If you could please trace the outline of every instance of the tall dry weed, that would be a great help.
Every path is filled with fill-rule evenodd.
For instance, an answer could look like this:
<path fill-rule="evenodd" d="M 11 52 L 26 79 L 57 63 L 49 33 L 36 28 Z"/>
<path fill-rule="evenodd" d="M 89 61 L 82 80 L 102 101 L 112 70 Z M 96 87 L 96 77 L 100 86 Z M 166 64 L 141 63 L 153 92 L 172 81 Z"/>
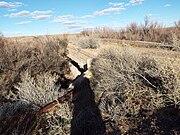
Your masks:
<path fill-rule="evenodd" d="M 70 130 L 70 125 L 71 113 L 69 103 L 67 102 L 59 106 L 59 108 L 52 114 L 48 113 L 41 116 L 36 116 L 35 114 L 38 109 L 56 99 L 63 94 L 64 89 L 62 87 L 61 81 L 64 80 L 63 76 L 69 72 L 69 68 L 68 63 L 66 59 L 68 41 L 64 39 L 53 38 L 45 36 L 47 37 L 34 37 L 30 40 L 18 39 L 3 39 L 0 50 L 0 116 L 0 122 L 2 126 L 0 128 L 0 134 L 34 134 L 35 132 L 38 134 L 67 134 Z"/>
<path fill-rule="evenodd" d="M 177 33 L 175 34 L 178 35 L 178 39 L 180 38 L 179 35 L 180 35 L 179 22 L 175 22 L 175 26 L 173 27 L 164 27 L 163 24 L 160 23 L 156 21 L 151 21 L 150 18 L 146 17 L 144 18 L 144 22 L 139 24 L 135 22 L 133 22 L 127 25 L 126 28 L 120 28 L 102 27 L 98 27 L 93 30 L 85 30 L 80 33 L 83 35 L 93 35 L 97 36 L 101 38 L 118 39 L 123 40 L 142 41 L 155 42 L 172 45 L 173 43 L 173 33 Z"/>
<path fill-rule="evenodd" d="M 99 48 L 100 44 L 99 45 L 99 41 L 96 37 L 92 36 L 82 36 L 84 37 L 80 37 L 78 42 L 77 45 L 78 46 L 83 49 L 95 49 Z"/>
<path fill-rule="evenodd" d="M 13 85 L 19 82 L 21 82 L 21 78 L 20 76 L 22 72 L 28 71 L 31 77 L 35 76 L 39 74 L 43 74 L 47 72 L 49 72 L 53 74 L 55 73 L 61 76 L 69 72 L 69 69 L 65 56 L 67 53 L 67 40 L 65 39 L 61 39 L 46 37 L 40 37 L 30 41 L 27 40 L 27 44 L 26 46 L 26 42 L 18 40 L 9 40 L 9 39 L 3 42 L 3 44 L 0 49 L 0 71 L 1 80 L 0 78 L 1 85 L 0 83 L 1 93 L 1 99 L 7 96 L 11 90 L 12 91 L 14 92 L 16 91 Z"/>
<path fill-rule="evenodd" d="M 125 132 L 131 131 L 131 129 L 136 129 L 142 124 L 145 119 L 147 119 L 156 112 L 156 110 L 162 109 L 168 107 L 179 106 L 179 94 L 180 86 L 179 88 L 180 78 L 180 72 L 174 68 L 171 64 L 169 64 L 165 61 L 160 61 L 152 57 L 146 56 L 140 56 L 133 52 L 130 48 L 125 47 L 121 48 L 116 47 L 103 50 L 97 58 L 93 60 L 92 66 L 92 70 L 94 77 L 94 79 L 91 84 L 97 96 L 97 100 L 99 104 L 101 111 L 118 125 L 119 125 L 122 131 Z M 146 124 L 144 121 L 144 126 L 148 126 Z M 153 123 L 152 119 L 148 120 Z M 154 133 L 157 131 L 156 129 Z"/>

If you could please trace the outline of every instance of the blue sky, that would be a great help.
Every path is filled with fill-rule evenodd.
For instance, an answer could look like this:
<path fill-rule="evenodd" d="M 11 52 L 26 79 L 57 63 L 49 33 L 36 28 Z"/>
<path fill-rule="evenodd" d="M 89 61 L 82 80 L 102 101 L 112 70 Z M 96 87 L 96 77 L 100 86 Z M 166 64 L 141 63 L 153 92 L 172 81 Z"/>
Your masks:
<path fill-rule="evenodd" d="M 2 31 L 5 36 L 14 36 L 35 35 L 48 34 L 71 33 L 76 33 L 82 30 L 82 29 L 99 27 L 106 26 L 115 28 L 119 28 L 124 27 L 128 24 L 132 22 L 143 23 L 144 17 L 149 16 L 151 20 L 157 21 L 161 23 L 166 26 L 173 26 L 173 22 L 180 20 L 180 0 L 5 0 L 0 2 L 0 31 Z"/>

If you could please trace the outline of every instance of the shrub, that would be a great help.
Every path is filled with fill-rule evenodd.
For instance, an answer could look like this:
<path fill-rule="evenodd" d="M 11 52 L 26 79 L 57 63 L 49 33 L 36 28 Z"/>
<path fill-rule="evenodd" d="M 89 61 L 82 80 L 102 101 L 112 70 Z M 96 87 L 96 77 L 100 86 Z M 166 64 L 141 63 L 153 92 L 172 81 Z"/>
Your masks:
<path fill-rule="evenodd" d="M 57 109 L 57 110 L 52 113 L 47 113 L 40 116 L 35 115 L 35 113 L 39 108 L 36 106 L 28 102 L 24 101 L 18 101 L 11 103 L 10 102 L 3 104 L 5 105 L 0 106 L 0 125 L 1 123 L 0 132 L 2 134 L 7 134 L 11 135 L 18 134 L 37 134 L 41 135 L 45 134 L 49 135 L 54 134 L 60 134 L 64 135 L 69 134 L 70 130 L 70 124 L 71 114 L 70 112 L 68 103 L 64 103 L 60 105 Z"/>
<path fill-rule="evenodd" d="M 2 119 L 8 119 L 8 117 L 15 116 L 16 116 L 22 113 L 23 112 L 34 111 L 39 109 L 38 107 L 28 102 L 24 101 L 15 101 L 17 102 L 10 103 L 10 102 L 3 104 L 0 108 L 0 122 L 2 122 Z"/>
<path fill-rule="evenodd" d="M 18 91 L 18 97 L 23 100 L 25 100 L 36 105 L 40 107 L 42 107 L 51 102 L 55 100 L 59 97 L 62 96 L 63 93 L 61 93 L 59 92 L 60 88 L 60 84 L 59 86 L 56 85 L 57 79 L 58 81 L 59 76 L 55 75 L 56 74 L 52 75 L 50 73 L 46 73 L 39 75 L 38 75 L 35 77 L 31 77 L 31 75 L 27 72 L 25 72 L 21 77 L 21 82 L 16 85 L 15 86 L 15 87 Z"/>
<path fill-rule="evenodd" d="M 174 49 L 176 49 L 180 50 L 180 40 L 176 34 L 174 32 L 172 36 L 173 36 L 173 43 Z"/>
<path fill-rule="evenodd" d="M 3 45 L 4 43 L 3 39 L 3 35 L 0 31 L 0 45 Z"/>
<path fill-rule="evenodd" d="M 29 75 L 27 71 L 26 73 L 22 74 L 21 80 L 23 81 L 14 87 L 18 90 L 18 97 L 22 100 L 24 100 L 35 105 L 39 107 L 42 107 L 55 100 L 59 97 L 63 95 L 65 91 L 64 92 L 62 88 L 61 90 L 61 85 L 56 85 L 57 79 L 60 77 L 57 75 L 53 75 L 49 73 L 45 73 L 40 75 L 38 75 L 34 78 Z M 72 115 L 70 109 L 69 102 L 64 102 L 66 103 L 59 104 L 58 108 L 54 111 L 51 113 L 47 113 L 41 116 L 43 120 L 43 123 L 38 127 L 43 129 L 42 133 L 45 134 L 55 134 L 59 133 L 64 134 L 64 135 L 69 133 L 70 131 L 70 123 Z M 48 129 L 44 128 L 48 126 Z"/>
<path fill-rule="evenodd" d="M 16 134 L 25 134 L 25 131 L 29 131 L 31 127 L 33 127 L 34 124 L 36 120 L 33 116 L 34 116 L 34 110 L 35 112 L 38 108 L 38 107 L 30 103 L 23 101 L 15 101 L 17 102 L 9 103 L 11 102 L 6 103 L 1 106 L 0 107 L 0 122 L 1 126 L 0 129 L 0 134 L 7 134 L 11 135 Z"/>
<path fill-rule="evenodd" d="M 171 33 L 175 33 L 177 34 L 175 35 L 180 35 L 179 22 L 175 22 L 175 27 L 165 27 L 160 23 L 159 23 L 156 21 L 152 21 L 146 16 L 143 23 L 139 24 L 138 24 L 135 22 L 133 22 L 126 26 L 126 28 L 122 28 L 118 29 L 118 28 L 104 27 L 100 27 L 96 28 L 93 30 L 85 30 L 81 32 L 81 33 L 85 35 L 84 33 L 91 33 L 91 35 L 96 35 L 97 37 L 104 38 L 115 39 L 126 40 L 139 41 L 158 42 L 158 43 L 171 44 L 173 43 L 173 34 Z M 180 38 L 179 36 L 177 37 Z"/>
<path fill-rule="evenodd" d="M 176 21 L 175 20 L 174 24 L 177 29 L 180 29 L 180 20 Z"/>
<path fill-rule="evenodd" d="M 92 71 L 95 79 L 91 81 L 91 85 L 97 96 L 97 100 L 100 108 L 102 112 L 105 116 L 109 116 L 111 120 L 115 121 L 116 125 L 120 125 L 121 131 L 129 133 L 133 130 L 132 134 L 138 134 L 149 133 L 154 134 L 159 132 L 158 126 L 153 128 L 153 124 L 158 124 L 153 120 L 158 118 L 157 117 L 151 118 L 151 116 L 157 111 L 155 110 L 163 109 L 174 106 L 179 106 L 179 102 L 180 100 L 179 96 L 180 71 L 176 70 L 171 64 L 168 64 L 164 61 L 160 61 L 152 57 L 143 56 L 139 56 L 133 52 L 130 48 L 121 48 L 115 47 L 106 49 L 100 53 L 99 57 L 93 60 L 92 65 Z M 148 132 L 147 129 L 152 129 Z M 178 118 L 178 115 L 174 116 Z M 144 126 L 143 130 L 141 127 Z M 173 132 L 173 129 L 170 131 Z"/>
<path fill-rule="evenodd" d="M 100 44 L 99 46 L 99 42 L 97 38 L 90 36 L 91 37 L 87 36 L 83 36 L 85 37 L 81 37 L 78 42 L 77 44 L 80 48 L 85 49 L 90 48 L 91 49 L 95 49 L 99 48 Z"/>
<path fill-rule="evenodd" d="M 0 115 L 0 125 L 2 125 L 0 128 L 0 134 L 59 134 L 68 134 L 70 130 L 70 122 L 71 116 L 70 107 L 68 102 L 61 104 L 58 109 L 51 114 L 50 113 L 44 114 L 40 116 L 35 115 L 39 108 L 47 104 L 56 99 L 63 94 L 62 80 L 64 82 L 64 75 L 69 73 L 69 65 L 66 59 L 67 49 L 67 40 L 63 39 L 47 37 L 34 37 L 28 40 L 22 39 L 3 39 L 2 45 L 0 49 Z"/>
<path fill-rule="evenodd" d="M 59 105 L 59 107 L 52 113 L 45 114 L 45 116 L 44 116 L 46 120 L 45 121 L 43 124 L 45 127 L 48 127 L 48 129 L 43 129 L 44 132 L 42 133 L 45 133 L 49 135 L 55 134 L 59 134 L 64 135 L 70 134 L 71 121 L 72 117 L 70 106 L 68 102 L 66 102 L 64 103 Z"/>
<path fill-rule="evenodd" d="M 1 76 L 0 83 L 1 92 L 0 96 L 2 101 L 2 98 L 8 98 L 8 96 L 10 92 L 11 91 L 15 92 L 13 85 L 19 82 L 21 82 L 21 79 L 20 74 L 28 70 L 30 76 L 35 76 L 39 74 L 43 74 L 47 72 L 49 72 L 53 74 L 55 73 L 60 76 L 59 77 L 69 72 L 69 67 L 67 62 L 65 56 L 67 52 L 67 41 L 66 39 L 62 39 L 46 37 L 39 37 L 29 41 L 26 38 L 26 42 L 17 39 L 14 41 L 8 39 L 0 49 L 0 78 Z"/>

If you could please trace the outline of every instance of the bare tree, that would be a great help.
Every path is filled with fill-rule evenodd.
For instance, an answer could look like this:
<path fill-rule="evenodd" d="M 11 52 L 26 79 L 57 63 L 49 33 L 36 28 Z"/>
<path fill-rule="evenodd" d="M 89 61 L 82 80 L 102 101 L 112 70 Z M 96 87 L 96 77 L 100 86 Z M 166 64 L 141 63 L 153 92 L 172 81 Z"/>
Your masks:
<path fill-rule="evenodd" d="M 180 20 L 176 21 L 175 20 L 174 24 L 176 28 L 180 29 Z"/>

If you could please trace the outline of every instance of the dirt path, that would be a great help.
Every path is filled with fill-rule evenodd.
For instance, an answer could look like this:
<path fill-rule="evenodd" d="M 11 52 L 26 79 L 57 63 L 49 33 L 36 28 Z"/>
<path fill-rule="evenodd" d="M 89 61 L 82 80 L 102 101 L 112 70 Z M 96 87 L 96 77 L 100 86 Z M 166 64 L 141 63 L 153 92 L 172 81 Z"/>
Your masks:
<path fill-rule="evenodd" d="M 117 46 L 117 44 L 113 44 L 113 43 L 110 45 L 105 45 L 107 44 L 101 45 L 102 46 L 98 49 L 80 49 L 76 46 L 72 44 L 68 45 L 68 49 L 69 53 L 68 56 L 75 61 L 79 63 L 79 65 L 83 67 L 83 65 L 85 65 L 88 59 L 91 59 L 97 57 L 97 56 L 101 50 L 109 46 Z M 131 46 L 132 51 L 140 55 L 151 55 L 158 58 L 172 58 L 179 59 L 180 61 L 180 52 L 176 51 L 166 50 L 168 49 L 154 48 L 140 47 L 135 46 Z M 119 44 L 118 46 L 120 46 Z"/>

